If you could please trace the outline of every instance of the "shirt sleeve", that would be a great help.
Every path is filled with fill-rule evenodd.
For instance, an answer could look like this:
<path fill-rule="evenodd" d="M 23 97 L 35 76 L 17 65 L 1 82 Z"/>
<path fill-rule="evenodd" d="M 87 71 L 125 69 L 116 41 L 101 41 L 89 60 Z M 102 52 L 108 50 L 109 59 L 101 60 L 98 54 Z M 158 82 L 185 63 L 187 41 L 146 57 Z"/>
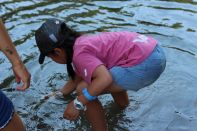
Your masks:
<path fill-rule="evenodd" d="M 80 76 L 89 84 L 91 83 L 91 81 L 92 75 L 94 71 L 98 66 L 103 64 L 96 56 L 86 53 L 82 53 L 78 55 L 73 59 L 73 63 L 77 71 L 77 74 L 78 72 Z"/>

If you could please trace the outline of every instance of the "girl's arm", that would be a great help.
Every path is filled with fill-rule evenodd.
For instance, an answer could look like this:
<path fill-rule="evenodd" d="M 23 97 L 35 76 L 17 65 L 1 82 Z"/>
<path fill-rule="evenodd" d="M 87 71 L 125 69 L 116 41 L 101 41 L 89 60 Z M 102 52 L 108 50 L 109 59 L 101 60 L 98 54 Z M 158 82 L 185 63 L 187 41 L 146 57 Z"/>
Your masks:
<path fill-rule="evenodd" d="M 62 89 L 59 90 L 65 95 L 69 94 L 75 90 L 79 82 L 82 81 L 82 78 L 77 75 L 76 76 L 75 80 L 69 79 L 69 80 L 64 86 Z"/>
<path fill-rule="evenodd" d="M 112 79 L 111 75 L 107 69 L 104 65 L 101 65 L 97 67 L 93 73 L 92 77 L 93 79 L 89 87 L 88 86 L 88 91 L 90 95 L 95 96 L 99 95 L 100 94 L 108 87 L 112 84 Z M 79 95 L 81 96 L 78 96 L 78 100 L 82 102 L 84 105 L 88 103 L 88 101 L 83 95 Z"/>

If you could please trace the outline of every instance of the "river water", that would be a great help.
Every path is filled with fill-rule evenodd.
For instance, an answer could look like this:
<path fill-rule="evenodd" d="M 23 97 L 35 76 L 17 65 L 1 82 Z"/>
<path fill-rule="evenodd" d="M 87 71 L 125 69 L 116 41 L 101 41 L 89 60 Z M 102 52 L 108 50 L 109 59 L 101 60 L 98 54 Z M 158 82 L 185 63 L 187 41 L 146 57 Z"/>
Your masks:
<path fill-rule="evenodd" d="M 38 0 L 29 0 L 25 1 L 19 0 L 0 0 L 0 16 L 4 21 L 10 35 L 23 61 L 32 75 L 31 88 L 24 92 L 15 91 L 15 86 L 14 79 L 9 61 L 0 52 L 0 87 L 12 101 L 17 111 L 21 117 L 28 131 L 51 131 L 74 130 L 78 131 L 85 130 L 91 130 L 90 126 L 82 114 L 79 119 L 71 122 L 62 118 L 63 112 L 67 104 L 76 95 L 73 94 L 64 100 L 52 97 L 47 100 L 41 98 L 62 87 L 68 79 L 65 65 L 57 65 L 48 58 L 43 65 L 38 65 L 38 58 L 39 54 L 35 44 L 34 32 L 46 19 L 55 17 L 65 20 L 67 24 L 76 30 L 91 33 L 96 33 L 104 31 L 119 31 L 124 30 L 137 32 L 155 37 L 164 49 L 167 59 L 167 65 L 166 69 L 158 81 L 149 87 L 144 88 L 137 92 L 129 92 L 130 105 L 123 111 L 118 110 L 110 95 L 104 95 L 99 98 L 103 104 L 105 109 L 110 131 L 196 131 L 197 127 L 197 61 L 197 5 L 197 0 L 130 0 L 100 1 L 82 0 L 76 1 L 50 0 L 46 1 Z"/>

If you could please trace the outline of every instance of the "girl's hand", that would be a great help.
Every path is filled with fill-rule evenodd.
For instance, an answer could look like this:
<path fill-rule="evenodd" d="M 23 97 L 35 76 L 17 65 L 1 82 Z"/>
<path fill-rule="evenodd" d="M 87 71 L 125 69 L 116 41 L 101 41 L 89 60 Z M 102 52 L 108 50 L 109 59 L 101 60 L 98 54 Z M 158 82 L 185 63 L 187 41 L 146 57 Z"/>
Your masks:
<path fill-rule="evenodd" d="M 60 91 L 55 91 L 54 94 L 55 98 L 58 99 L 64 99 L 64 94 L 59 90 Z"/>
<path fill-rule="evenodd" d="M 75 120 L 79 117 L 80 111 L 76 109 L 74 105 L 74 101 L 70 102 L 67 106 L 66 111 L 65 109 L 63 117 L 66 119 L 71 120 Z"/>

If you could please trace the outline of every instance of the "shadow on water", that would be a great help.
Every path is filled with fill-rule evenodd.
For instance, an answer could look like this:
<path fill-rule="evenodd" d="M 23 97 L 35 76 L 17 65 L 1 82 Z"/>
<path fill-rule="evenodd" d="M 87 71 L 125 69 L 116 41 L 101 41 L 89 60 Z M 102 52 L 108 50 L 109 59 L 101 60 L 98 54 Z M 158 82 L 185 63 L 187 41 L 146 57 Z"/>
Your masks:
<path fill-rule="evenodd" d="M 196 56 L 195 54 L 191 52 L 180 48 L 169 46 L 162 46 L 164 47 L 173 49 L 183 52 L 187 53 L 191 55 Z"/>
<path fill-rule="evenodd" d="M 96 33 L 104 31 L 120 31 L 124 30 L 137 32 L 155 37 L 168 53 L 167 57 L 169 60 L 167 64 L 167 69 L 172 71 L 172 67 L 178 68 L 193 77 L 197 77 L 197 76 L 190 72 L 195 70 L 195 60 L 197 52 L 197 48 L 196 39 L 197 35 L 196 31 L 197 27 L 197 7 L 196 9 L 197 2 L 193 0 L 153 0 L 149 1 L 145 0 L 138 1 L 138 0 L 93 1 L 88 0 L 70 1 L 54 1 L 50 0 L 46 1 L 29 0 L 29 1 L 2 0 L 0 3 L 0 15 L 5 23 L 11 37 L 23 61 L 31 73 L 32 74 L 31 87 L 28 91 L 20 93 L 14 90 L 14 79 L 10 65 L 7 59 L 0 52 L 0 87 L 13 102 L 17 111 L 22 118 L 27 128 L 27 131 L 36 130 L 48 131 L 77 130 L 92 130 L 88 122 L 81 113 L 79 120 L 71 122 L 67 120 L 63 119 L 63 113 L 69 101 L 73 99 L 73 96 L 63 100 L 55 99 L 52 97 L 46 100 L 43 97 L 61 88 L 68 79 L 65 66 L 56 64 L 47 59 L 45 63 L 40 66 L 37 61 L 39 54 L 35 45 L 34 32 L 46 19 L 56 17 L 65 20 L 69 26 L 79 31 L 87 33 Z M 122 131 L 126 131 L 137 130 L 133 124 L 133 116 L 127 115 L 132 113 L 131 108 L 137 104 L 130 105 L 126 111 L 120 111 L 113 102 L 102 96 L 101 100 L 103 103 L 109 125 L 109 130 Z M 189 69 L 182 66 L 178 66 L 181 62 L 186 60 L 191 63 Z M 183 55 L 183 58 L 176 61 L 177 54 Z M 165 82 L 166 78 L 164 78 L 159 81 Z M 178 82 L 179 79 L 174 78 Z"/>

